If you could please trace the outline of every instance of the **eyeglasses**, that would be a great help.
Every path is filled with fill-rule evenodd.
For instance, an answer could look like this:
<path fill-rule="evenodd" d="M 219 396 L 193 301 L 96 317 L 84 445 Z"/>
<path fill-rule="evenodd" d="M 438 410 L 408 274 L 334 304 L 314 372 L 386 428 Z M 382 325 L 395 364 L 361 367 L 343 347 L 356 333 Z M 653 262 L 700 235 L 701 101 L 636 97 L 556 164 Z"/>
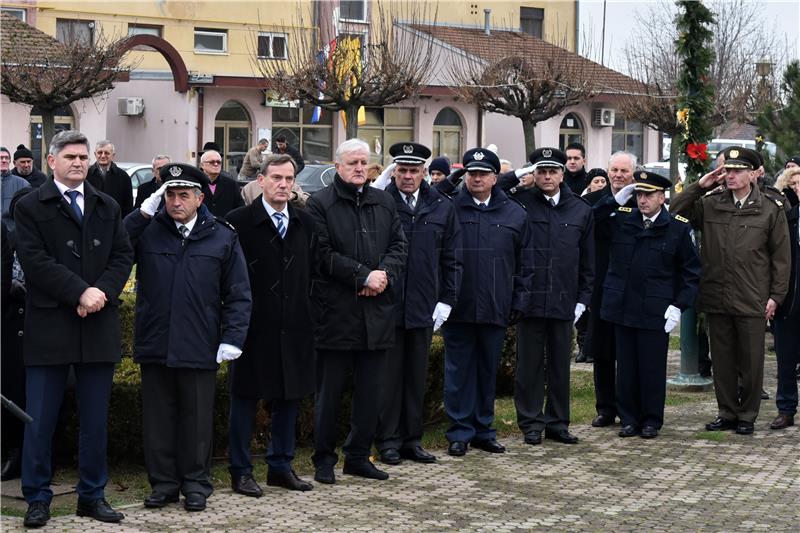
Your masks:
<path fill-rule="evenodd" d="M 202 164 L 218 165 L 221 165 L 222 161 L 220 160 L 211 160 L 210 161 L 206 161 Z"/>
<path fill-rule="evenodd" d="M 0 160 L 5 161 L 10 161 L 11 158 L 8 156 L 2 155 L 4 156 L 0 156 Z"/>

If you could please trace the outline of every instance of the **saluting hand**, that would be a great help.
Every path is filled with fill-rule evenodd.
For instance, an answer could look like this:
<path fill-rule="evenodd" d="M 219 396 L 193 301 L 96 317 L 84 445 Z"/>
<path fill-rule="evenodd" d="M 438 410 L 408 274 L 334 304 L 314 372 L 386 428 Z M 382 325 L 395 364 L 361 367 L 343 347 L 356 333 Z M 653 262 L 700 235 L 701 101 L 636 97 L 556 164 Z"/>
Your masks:
<path fill-rule="evenodd" d="M 715 185 L 724 181 L 725 175 L 725 171 L 724 167 L 720 166 L 706 174 L 698 180 L 698 184 L 701 188 L 706 189 L 714 187 Z"/>

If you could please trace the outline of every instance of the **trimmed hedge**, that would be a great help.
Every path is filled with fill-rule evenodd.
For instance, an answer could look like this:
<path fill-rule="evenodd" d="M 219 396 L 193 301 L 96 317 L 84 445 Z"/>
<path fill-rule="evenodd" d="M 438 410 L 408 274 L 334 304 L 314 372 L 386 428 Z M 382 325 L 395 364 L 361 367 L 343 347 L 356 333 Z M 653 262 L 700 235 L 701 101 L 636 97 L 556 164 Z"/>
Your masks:
<path fill-rule="evenodd" d="M 126 291 L 122 297 L 120 312 L 122 324 L 122 361 L 116 368 L 110 401 L 108 427 L 108 459 L 143 463 L 141 384 L 140 366 L 132 360 L 135 294 Z M 443 395 L 444 361 L 444 347 L 441 335 L 435 334 L 431 343 L 427 390 L 425 398 L 425 418 L 428 424 L 444 420 Z M 225 363 L 217 373 L 215 400 L 214 427 L 214 455 L 218 457 L 227 455 L 229 398 L 228 383 L 228 367 Z M 64 434 L 57 437 L 59 460 L 73 461 L 77 458 L 78 422 L 73 391 L 68 391 L 64 404 Z M 515 357 L 516 353 L 515 332 L 513 327 L 507 331 L 497 379 L 497 396 L 513 395 Z M 311 445 L 313 436 L 313 398 L 303 400 L 297 423 L 298 445 Z M 264 449 L 269 427 L 269 415 L 263 401 L 257 411 L 253 445 L 255 449 Z M 340 437 L 345 438 L 349 427 L 350 395 L 349 391 L 342 399 L 339 420 Z"/>

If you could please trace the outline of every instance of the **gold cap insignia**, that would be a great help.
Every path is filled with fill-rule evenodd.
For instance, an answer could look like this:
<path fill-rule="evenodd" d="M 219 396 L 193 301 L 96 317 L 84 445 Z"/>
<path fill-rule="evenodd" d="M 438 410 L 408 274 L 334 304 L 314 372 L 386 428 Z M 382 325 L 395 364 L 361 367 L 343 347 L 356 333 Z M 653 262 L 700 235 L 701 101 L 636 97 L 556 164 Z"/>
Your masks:
<path fill-rule="evenodd" d="M 738 150 L 734 149 L 729 152 L 730 157 L 733 158 L 738 158 L 740 154 Z"/>
<path fill-rule="evenodd" d="M 645 172 L 641 172 L 639 177 L 641 178 L 639 179 L 646 180 L 647 178 L 647 173 Z"/>

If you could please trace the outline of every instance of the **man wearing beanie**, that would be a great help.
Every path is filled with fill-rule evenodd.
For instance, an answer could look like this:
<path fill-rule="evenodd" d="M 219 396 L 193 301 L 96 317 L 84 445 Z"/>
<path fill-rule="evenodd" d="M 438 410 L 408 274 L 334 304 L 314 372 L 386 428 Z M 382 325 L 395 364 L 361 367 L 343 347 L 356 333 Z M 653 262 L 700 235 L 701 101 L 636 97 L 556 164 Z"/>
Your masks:
<path fill-rule="evenodd" d="M 18 190 L 31 186 L 26 180 L 12 173 L 10 169 L 11 158 L 11 154 L 8 149 L 4 147 L 0 147 L 0 175 L 2 179 L 2 222 L 5 224 L 8 231 L 13 231 L 14 227 L 14 221 L 9 212 L 9 207 L 12 199 Z"/>
<path fill-rule="evenodd" d="M 438 183 L 445 179 L 450 173 L 450 161 L 445 157 L 437 157 L 432 160 L 428 168 L 428 172 L 431 178 L 431 182 L 434 184 Z"/>
<path fill-rule="evenodd" d="M 31 187 L 37 188 L 45 182 L 48 177 L 42 172 L 35 168 L 33 159 L 34 157 L 32 151 L 25 147 L 24 144 L 20 144 L 14 153 L 13 158 L 14 166 L 12 173 L 28 181 Z"/>

